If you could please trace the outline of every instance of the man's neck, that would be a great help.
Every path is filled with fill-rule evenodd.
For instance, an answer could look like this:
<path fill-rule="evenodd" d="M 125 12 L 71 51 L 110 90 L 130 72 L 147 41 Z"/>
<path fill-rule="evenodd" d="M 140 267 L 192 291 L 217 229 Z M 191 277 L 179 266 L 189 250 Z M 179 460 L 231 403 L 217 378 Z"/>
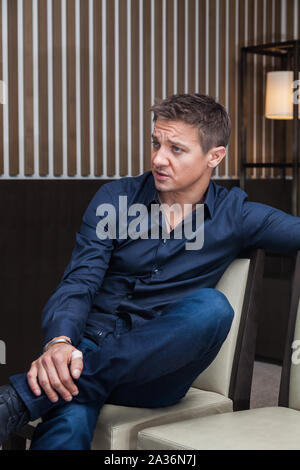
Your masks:
<path fill-rule="evenodd" d="M 163 211 L 165 218 L 168 231 L 172 230 L 187 217 L 190 213 L 196 209 L 196 205 L 204 203 L 205 194 L 209 184 L 209 180 L 208 183 L 201 191 L 185 193 L 177 192 L 158 192 L 159 201 L 165 206 Z"/>
<path fill-rule="evenodd" d="M 172 192 L 174 191 L 162 191 L 158 192 L 160 202 L 166 204 L 170 206 L 174 204 L 179 204 L 182 208 L 186 205 L 192 205 L 193 209 L 196 207 L 196 204 L 202 204 L 205 198 L 205 194 L 207 190 L 209 185 L 209 180 L 208 183 L 201 188 L 198 188 L 193 191 L 186 192 L 184 191 Z"/>

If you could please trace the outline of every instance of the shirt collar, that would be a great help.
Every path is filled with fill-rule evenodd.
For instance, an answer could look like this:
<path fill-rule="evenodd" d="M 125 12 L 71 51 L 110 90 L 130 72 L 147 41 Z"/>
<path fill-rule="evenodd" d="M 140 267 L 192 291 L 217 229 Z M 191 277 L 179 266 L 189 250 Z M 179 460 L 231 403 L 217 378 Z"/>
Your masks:
<path fill-rule="evenodd" d="M 159 203 L 157 191 L 155 187 L 154 178 L 151 172 L 149 179 L 149 184 L 145 186 L 145 191 L 144 200 L 147 207 L 152 203 Z M 204 204 L 207 209 L 210 218 L 212 218 L 214 209 L 215 193 L 215 184 L 211 179 L 208 188 L 207 188 L 205 197 Z"/>
<path fill-rule="evenodd" d="M 206 192 L 204 203 L 208 211 L 210 218 L 214 217 L 213 216 L 214 211 L 215 193 L 215 184 L 211 179 L 210 182 Z"/>

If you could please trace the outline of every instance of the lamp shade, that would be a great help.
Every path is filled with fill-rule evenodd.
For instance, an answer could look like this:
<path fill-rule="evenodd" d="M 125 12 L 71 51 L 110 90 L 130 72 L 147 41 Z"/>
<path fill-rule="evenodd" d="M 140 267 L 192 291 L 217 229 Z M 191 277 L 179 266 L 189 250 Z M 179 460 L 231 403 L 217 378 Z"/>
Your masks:
<path fill-rule="evenodd" d="M 293 101 L 295 90 L 293 87 L 294 75 L 293 71 L 275 71 L 267 73 L 266 92 L 265 117 L 271 119 L 282 119 L 289 120 L 293 119 Z M 298 107 L 298 116 L 299 114 L 299 105 Z"/>

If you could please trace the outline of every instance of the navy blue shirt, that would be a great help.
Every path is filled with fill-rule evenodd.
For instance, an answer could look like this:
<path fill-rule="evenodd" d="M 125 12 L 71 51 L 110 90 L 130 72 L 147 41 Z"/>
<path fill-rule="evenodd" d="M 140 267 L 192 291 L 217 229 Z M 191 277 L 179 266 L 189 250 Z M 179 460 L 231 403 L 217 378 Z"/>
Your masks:
<path fill-rule="evenodd" d="M 57 289 L 50 298 L 43 311 L 43 326 L 46 342 L 54 337 L 62 335 L 69 336 L 76 346 L 84 334 L 97 341 L 104 333 L 113 329 L 118 316 L 122 316 L 136 326 L 160 314 L 163 307 L 201 288 L 215 286 L 230 263 L 243 251 L 253 248 L 261 248 L 276 252 L 291 253 L 300 249 L 300 217 L 295 217 L 266 205 L 247 201 L 247 193 L 235 187 L 229 191 L 211 180 L 205 196 L 204 207 L 204 244 L 200 250 L 186 250 L 186 238 L 177 239 L 170 233 L 170 238 L 146 239 L 119 238 L 102 240 L 97 236 L 96 229 L 101 217 L 97 215 L 97 207 L 102 204 L 111 204 L 116 208 L 117 222 L 118 218 L 119 196 L 127 196 L 128 207 L 133 204 L 144 204 L 148 209 L 150 215 L 151 204 L 157 203 L 157 195 L 151 171 L 137 177 L 128 177 L 105 184 L 98 191 L 90 203 L 84 215 L 70 262 Z"/>

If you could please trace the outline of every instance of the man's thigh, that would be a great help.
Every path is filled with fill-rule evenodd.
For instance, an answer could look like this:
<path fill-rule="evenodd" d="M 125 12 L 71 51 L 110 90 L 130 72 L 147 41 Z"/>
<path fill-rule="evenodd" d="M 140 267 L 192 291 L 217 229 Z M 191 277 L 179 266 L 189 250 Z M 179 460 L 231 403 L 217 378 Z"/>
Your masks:
<path fill-rule="evenodd" d="M 227 320 L 225 328 L 218 328 L 219 333 L 211 347 L 203 348 L 203 353 L 200 355 L 196 355 L 185 365 L 169 373 L 164 374 L 153 380 L 144 380 L 143 382 L 132 380 L 128 383 L 119 384 L 112 391 L 106 401 L 106 403 L 128 406 L 145 407 L 157 407 L 173 405 L 183 398 L 196 378 L 208 367 L 215 358 L 219 351 L 227 335 L 231 323 Z M 198 308 L 203 311 L 198 313 L 201 320 L 201 328 L 207 329 L 209 337 L 214 331 L 211 324 L 219 325 L 220 321 L 220 315 L 226 314 L 228 318 L 232 320 L 232 313 L 230 305 L 226 306 L 226 300 L 223 295 L 212 289 L 204 289 L 173 304 L 169 304 L 162 313 L 162 315 L 173 315 L 176 321 L 183 321 L 182 326 L 182 334 L 187 334 L 191 328 L 185 328 L 186 323 L 190 322 L 193 330 L 193 325 L 195 326 L 195 330 L 200 327 L 196 323 L 196 315 Z M 205 321 L 206 315 L 201 315 L 206 308 L 209 308 L 211 315 L 216 314 L 215 320 L 209 322 L 208 328 Z M 194 336 L 193 341 L 187 343 L 190 350 L 197 349 L 197 343 Z M 150 367 L 156 368 L 158 363 L 154 360 Z M 122 325 L 119 323 L 119 330 L 122 335 Z M 181 343 L 174 338 L 174 342 L 179 345 Z M 148 320 L 155 323 L 158 319 Z M 173 363 L 171 352 L 169 359 Z M 147 350 L 147 341 L 144 346 Z M 216 307 L 214 310 L 214 302 L 216 302 Z M 164 347 L 168 349 L 168 343 Z M 182 350 L 182 356 L 186 352 Z M 170 350 L 173 350 L 173 344 Z M 225 311 L 227 307 L 227 314 Z M 171 322 L 170 325 L 175 324 Z"/>
<path fill-rule="evenodd" d="M 106 403 L 125 406 L 153 408 L 168 406 L 174 405 L 184 397 L 194 381 L 212 362 L 221 348 L 222 342 L 213 349 L 211 349 L 207 355 L 199 360 L 194 361 L 180 369 L 160 377 L 150 382 L 121 384 L 114 389 L 109 396 Z"/>

